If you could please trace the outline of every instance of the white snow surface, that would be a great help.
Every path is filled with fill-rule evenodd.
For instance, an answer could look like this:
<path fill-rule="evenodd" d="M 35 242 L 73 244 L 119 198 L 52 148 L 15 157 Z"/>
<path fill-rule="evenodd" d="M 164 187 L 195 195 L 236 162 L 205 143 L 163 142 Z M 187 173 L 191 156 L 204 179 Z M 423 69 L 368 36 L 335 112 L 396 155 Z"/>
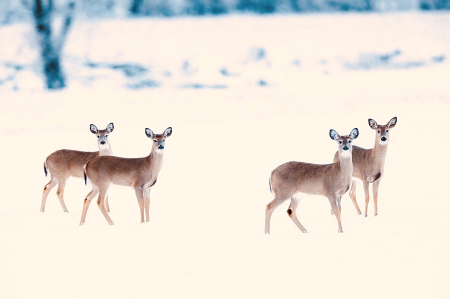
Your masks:
<path fill-rule="evenodd" d="M 0 298 L 8 298 L 445 298 L 449 298 L 449 183 L 450 71 L 450 13 L 394 13 L 390 14 L 335 14 L 201 18 L 76 21 L 67 41 L 63 63 L 70 87 L 58 92 L 43 91 L 31 23 L 0 27 L 0 59 L 26 66 L 15 79 L 0 86 L 1 185 L 0 214 Z M 361 132 L 354 144 L 368 149 L 374 145 L 375 132 L 367 124 L 368 117 L 383 125 L 397 115 L 398 125 L 392 129 L 378 203 L 379 215 L 374 217 L 371 193 L 368 217 L 358 216 L 347 194 L 342 199 L 342 234 L 337 234 L 337 222 L 325 197 L 304 195 L 297 210 L 298 218 L 310 233 L 302 234 L 287 215 L 288 201 L 279 207 L 272 216 L 270 235 L 264 235 L 264 207 L 273 199 L 268 183 L 270 172 L 281 163 L 294 160 L 315 163 L 331 163 L 338 145 L 328 136 L 330 128 L 345 136 L 355 127 Z M 133 189 L 115 186 L 109 188 L 110 215 L 115 225 L 109 226 L 93 200 L 84 225 L 78 226 L 84 198 L 90 190 L 80 179 L 69 178 L 64 194 L 69 213 L 63 213 L 54 188 L 48 197 L 45 214 L 39 212 L 43 187 L 50 180 L 44 176 L 43 162 L 50 153 L 61 148 L 96 151 L 95 137 L 88 131 L 91 123 L 102 129 L 114 121 L 115 129 L 109 137 L 114 154 L 125 157 L 141 157 L 149 154 L 151 143 L 143 131 L 147 127 L 160 134 L 171 125 L 174 133 L 166 140 L 163 168 L 151 192 L 150 223 L 140 224 L 139 210 Z M 137 78 L 127 78 L 118 70 L 86 68 L 85 63 L 136 63 L 150 69 L 143 80 L 155 80 L 159 87 L 130 90 L 125 86 Z M 402 53 L 380 67 L 347 68 L 367 56 L 397 52 Z M 362 183 L 358 180 L 357 197 L 361 211 L 365 208 Z M 0 75 L 6 77 L 11 68 L 1 66 Z M 219 71 L 224 68 L 233 76 L 224 76 Z M 189 88 L 190 84 L 200 84 L 202 88 Z M 263 59 L 254 58 L 264 49 Z"/>

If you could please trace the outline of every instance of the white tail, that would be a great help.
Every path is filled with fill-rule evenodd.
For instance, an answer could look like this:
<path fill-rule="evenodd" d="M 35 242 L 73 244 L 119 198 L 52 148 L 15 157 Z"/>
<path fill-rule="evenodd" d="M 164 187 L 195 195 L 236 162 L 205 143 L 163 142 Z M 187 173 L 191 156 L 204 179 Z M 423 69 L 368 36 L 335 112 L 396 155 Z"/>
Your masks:
<path fill-rule="evenodd" d="M 154 134 L 149 128 L 145 129 L 146 136 L 151 138 L 153 142 L 151 153 L 146 157 L 133 159 L 109 156 L 105 156 L 99 157 L 87 163 L 86 168 L 86 174 L 92 184 L 92 191 L 85 197 L 80 225 L 85 224 L 86 214 L 92 199 L 98 194 L 98 199 L 97 203 L 100 209 L 110 226 L 114 224 L 108 214 L 104 204 L 106 194 L 111 183 L 124 186 L 129 186 L 134 188 L 140 209 L 141 217 L 141 223 L 144 223 L 144 210 L 145 208 L 146 221 L 149 222 L 150 189 L 156 183 L 159 172 L 162 166 L 163 158 L 163 152 L 166 138 L 172 135 L 172 128 L 168 127 L 163 134 Z"/>
<path fill-rule="evenodd" d="M 103 155 L 112 155 L 112 152 L 108 136 L 114 129 L 113 123 L 110 123 L 105 130 L 98 130 L 96 126 L 92 124 L 90 126 L 90 131 L 97 136 L 97 140 L 99 151 L 95 152 L 89 152 L 70 150 L 65 149 L 59 150 L 49 155 L 44 162 L 44 170 L 46 177 L 48 172 L 51 174 L 51 180 L 44 188 L 41 206 L 41 212 L 44 212 L 47 197 L 50 191 L 58 184 L 57 195 L 64 212 L 68 212 L 67 208 L 64 202 L 63 195 L 66 182 L 69 177 L 73 177 L 82 178 L 84 175 L 84 165 L 89 161 Z"/>
<path fill-rule="evenodd" d="M 397 117 L 393 117 L 386 125 L 378 125 L 375 120 L 371 119 L 368 120 L 369 126 L 376 131 L 375 144 L 373 149 L 365 149 L 360 147 L 354 146 L 353 151 L 353 177 L 357 177 L 363 181 L 365 196 L 365 217 L 367 217 L 369 198 L 369 183 L 373 183 L 374 215 L 378 215 L 377 210 L 378 192 L 380 181 L 383 175 L 385 160 L 389 138 L 389 133 L 390 129 L 394 128 L 397 122 Z M 354 183 L 349 193 L 359 215 L 362 214 L 357 204 L 355 190 L 356 187 Z M 336 153 L 333 161 L 337 161 L 338 157 L 338 153 Z"/>
<path fill-rule="evenodd" d="M 351 142 L 358 137 L 358 129 L 354 128 L 348 136 L 339 136 L 335 130 L 330 130 L 330 135 L 331 139 L 336 140 L 338 144 L 339 161 L 332 164 L 321 165 L 299 162 L 289 162 L 281 165 L 272 171 L 270 179 L 270 187 L 275 196 L 274 200 L 269 203 L 266 208 L 265 219 L 265 233 L 270 234 L 270 219 L 272 214 L 277 207 L 288 199 L 292 199 L 287 212 L 289 216 L 300 230 L 306 234 L 307 231 L 298 220 L 296 213 L 296 209 L 298 205 L 298 200 L 294 195 L 298 193 L 317 195 L 322 195 L 327 197 L 338 221 L 338 232 L 343 232 L 342 229 L 340 215 L 340 204 L 342 195 L 348 191 L 352 183 L 352 146 Z"/>

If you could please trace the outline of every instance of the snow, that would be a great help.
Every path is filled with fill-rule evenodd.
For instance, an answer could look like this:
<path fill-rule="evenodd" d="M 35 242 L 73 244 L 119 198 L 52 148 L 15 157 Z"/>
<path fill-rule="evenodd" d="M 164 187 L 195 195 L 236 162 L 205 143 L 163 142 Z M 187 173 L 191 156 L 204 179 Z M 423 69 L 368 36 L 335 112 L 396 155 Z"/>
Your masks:
<path fill-rule="evenodd" d="M 30 40 L 32 25 L 13 25 L 0 28 L 1 60 L 24 65 L 18 76 L 0 86 L 0 134 L 3 146 L 0 161 L 3 194 L 0 203 L 0 292 L 1 298 L 120 298 L 141 296 L 163 298 L 271 298 L 275 297 L 336 298 L 447 298 L 450 290 L 447 282 L 450 248 L 448 187 L 449 176 L 448 140 L 450 87 L 448 83 L 450 48 L 448 13 L 393 13 L 385 14 L 328 14 L 287 16 L 114 20 L 75 23 L 65 48 L 64 65 L 70 88 L 55 92 L 43 91 L 35 47 Z M 344 135 L 357 126 L 360 134 L 353 144 L 367 148 L 374 146 L 374 133 L 367 123 L 369 117 L 383 125 L 396 115 L 399 123 L 391 131 L 384 176 L 381 182 L 377 217 L 373 217 L 373 201 L 371 196 L 368 217 L 358 216 L 347 194 L 342 199 L 343 234 L 338 234 L 336 218 L 331 215 L 327 198 L 307 195 L 299 203 L 298 217 L 309 233 L 303 235 L 287 216 L 287 201 L 273 213 L 270 235 L 264 235 L 264 207 L 273 199 L 267 182 L 272 169 L 285 162 L 293 160 L 315 163 L 331 163 L 337 147 L 328 134 L 331 128 Z M 152 142 L 143 134 L 147 127 L 160 134 L 170 125 L 174 132 L 166 141 L 163 167 L 151 194 L 150 223 L 140 224 L 139 209 L 132 189 L 116 186 L 110 187 L 109 200 L 114 227 L 108 225 L 95 203 L 90 206 L 84 226 L 79 226 L 83 199 L 90 190 L 81 180 L 69 179 L 64 196 L 69 212 L 64 214 L 54 191 L 48 196 L 45 214 L 39 212 L 43 187 L 48 181 L 41 167 L 47 155 L 61 148 L 96 151 L 95 137 L 87 129 L 91 123 L 102 129 L 112 121 L 116 127 L 109 137 L 114 154 L 130 158 L 148 155 Z M 111 64 L 136 63 L 150 71 L 137 77 L 126 77 L 118 69 L 86 67 L 87 62 Z M 130 89 L 125 86 L 144 80 L 155 80 L 159 87 Z M 357 184 L 357 198 L 361 211 L 365 206 L 361 181 Z M 7 77 L 12 68 L 2 66 L 0 77 Z M 380 57 L 399 50 L 401 54 L 380 61 Z M 225 69 L 233 76 L 225 76 L 219 70 Z M 365 67 L 347 68 L 348 63 Z"/>

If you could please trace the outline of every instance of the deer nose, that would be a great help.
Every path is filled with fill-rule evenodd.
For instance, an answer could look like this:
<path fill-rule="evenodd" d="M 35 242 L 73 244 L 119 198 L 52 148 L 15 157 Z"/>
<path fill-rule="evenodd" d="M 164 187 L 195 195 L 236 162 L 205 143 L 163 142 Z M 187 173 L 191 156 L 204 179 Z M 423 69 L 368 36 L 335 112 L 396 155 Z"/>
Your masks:
<path fill-rule="evenodd" d="M 161 150 L 165 148 L 163 147 L 165 146 L 161 145 L 157 148 Z"/>
<path fill-rule="evenodd" d="M 103 145 L 106 143 L 103 139 L 100 143 Z"/>
<path fill-rule="evenodd" d="M 383 142 L 387 140 L 387 138 L 383 136 L 381 139 L 382 142 L 383 140 Z"/>
<path fill-rule="evenodd" d="M 350 149 L 349 148 L 348 146 L 344 146 L 343 149 L 344 150 L 346 151 Z"/>

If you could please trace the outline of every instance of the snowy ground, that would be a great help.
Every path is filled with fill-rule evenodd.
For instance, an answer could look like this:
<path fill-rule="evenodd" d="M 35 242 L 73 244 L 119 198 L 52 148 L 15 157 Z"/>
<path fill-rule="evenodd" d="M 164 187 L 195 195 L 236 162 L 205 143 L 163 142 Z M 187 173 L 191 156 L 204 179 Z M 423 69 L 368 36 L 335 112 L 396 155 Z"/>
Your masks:
<path fill-rule="evenodd" d="M 33 34 L 28 24 L 0 28 L 0 44 L 1 60 L 23 65 L 24 69 L 0 87 L 1 177 L 3 195 L 0 201 L 0 298 L 132 298 L 140 296 L 162 298 L 268 298 L 293 296 L 308 298 L 447 298 L 450 294 L 448 279 L 450 239 L 448 188 L 449 175 L 448 140 L 450 97 L 450 61 L 450 14 L 401 13 L 380 15 L 322 15 L 151 20 L 76 22 L 66 46 L 65 67 L 71 87 L 61 92 L 42 92 L 33 45 L 25 43 Z M 344 135 L 357 126 L 361 134 L 354 144 L 368 148 L 374 145 L 374 133 L 366 123 L 370 117 L 382 124 L 397 115 L 399 124 L 392 130 L 385 172 L 380 188 L 379 216 L 374 217 L 372 199 L 368 217 L 358 216 L 347 194 L 343 199 L 343 234 L 337 234 L 337 224 L 326 198 L 306 196 L 299 205 L 298 216 L 310 234 L 301 234 L 286 214 L 288 202 L 277 209 L 272 217 L 272 235 L 264 235 L 264 206 L 273 199 L 268 187 L 269 172 L 280 164 L 292 160 L 330 164 L 337 145 L 327 137 L 331 127 Z M 79 227 L 83 199 L 89 191 L 81 180 L 71 179 L 66 187 L 65 201 L 70 213 L 63 213 L 54 191 L 49 195 L 45 213 L 39 213 L 42 190 L 47 181 L 41 165 L 48 154 L 60 148 L 96 151 L 95 137 L 87 130 L 91 122 L 103 129 L 111 121 L 116 125 L 110 140 L 115 155 L 135 158 L 149 154 L 150 142 L 143 133 L 146 126 L 159 133 L 171 125 L 174 133 L 166 142 L 164 167 L 151 194 L 151 223 L 139 224 L 139 209 L 132 189 L 113 186 L 110 190 L 111 217 L 116 224 L 109 227 L 95 204 L 90 205 L 85 226 Z M 129 78 L 116 69 L 86 66 L 87 62 L 105 65 L 134 63 L 149 70 Z M 154 87 L 129 89 L 141 81 L 158 82 Z M 361 209 L 364 205 L 362 185 L 359 181 L 357 197 Z M 4 79 L 12 69 L 4 66 L 0 73 Z"/>

